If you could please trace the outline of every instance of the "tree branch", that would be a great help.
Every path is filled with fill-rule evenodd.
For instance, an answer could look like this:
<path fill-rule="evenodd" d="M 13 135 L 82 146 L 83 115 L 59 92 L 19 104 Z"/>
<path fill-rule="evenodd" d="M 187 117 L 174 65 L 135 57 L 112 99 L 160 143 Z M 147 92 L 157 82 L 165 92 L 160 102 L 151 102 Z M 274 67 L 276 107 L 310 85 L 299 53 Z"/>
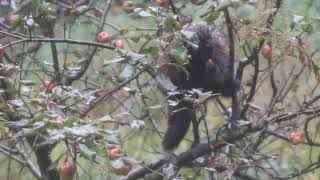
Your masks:
<path fill-rule="evenodd" d="M 72 82 L 82 77 L 82 76 L 86 71 L 91 63 L 92 60 L 97 50 L 97 48 L 96 46 L 92 48 L 94 49 L 89 50 L 88 54 L 85 58 L 85 60 L 83 64 L 81 66 L 80 70 L 76 73 L 68 76 L 65 81 L 65 84 L 68 86 L 72 84 Z M 98 26 L 96 34 L 97 34 L 102 31 L 104 25 L 105 19 L 111 6 L 112 0 L 108 0 L 105 5 L 102 15 L 101 20 L 100 18 L 99 26 Z"/>

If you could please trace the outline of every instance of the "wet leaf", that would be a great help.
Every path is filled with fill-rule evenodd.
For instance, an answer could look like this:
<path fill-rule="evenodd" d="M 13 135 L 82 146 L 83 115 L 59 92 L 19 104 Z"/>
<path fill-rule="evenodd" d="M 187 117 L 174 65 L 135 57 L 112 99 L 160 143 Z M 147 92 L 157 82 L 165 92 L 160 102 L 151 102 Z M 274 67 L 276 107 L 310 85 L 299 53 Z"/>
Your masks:
<path fill-rule="evenodd" d="M 79 144 L 79 148 L 81 153 L 81 155 L 83 155 L 89 159 L 93 161 L 96 159 L 96 152 L 90 150 L 87 146 L 83 144 Z"/>

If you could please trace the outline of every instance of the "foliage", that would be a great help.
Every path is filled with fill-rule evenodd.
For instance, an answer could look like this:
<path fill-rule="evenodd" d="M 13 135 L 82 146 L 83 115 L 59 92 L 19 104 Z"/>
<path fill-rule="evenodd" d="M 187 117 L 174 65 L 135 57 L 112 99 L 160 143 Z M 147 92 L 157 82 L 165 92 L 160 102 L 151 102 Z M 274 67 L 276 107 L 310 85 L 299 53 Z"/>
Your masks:
<path fill-rule="evenodd" d="M 16 1 L 0 0 L 0 88 L 0 149 L 1 157 L 6 159 L 1 166 L 1 176 L 10 179 L 59 179 L 58 167 L 65 162 L 76 162 L 76 179 L 133 179 L 144 177 L 148 179 L 176 178 L 181 179 L 297 179 L 301 177 L 307 179 L 318 179 L 320 166 L 319 153 L 319 89 L 320 76 L 319 59 L 319 2 L 314 0 L 241 1 L 237 0 L 166 0 L 150 1 L 144 0 L 124 1 L 82 0 L 50 1 L 28 0 Z M 196 89 L 189 91 L 198 98 L 189 98 L 195 102 L 198 119 L 184 141 L 173 155 L 163 151 L 160 145 L 167 119 L 167 107 L 178 103 L 168 99 L 168 95 L 178 93 L 165 72 L 166 66 L 175 66 L 187 73 L 183 66 L 189 59 L 184 43 L 197 44 L 196 34 L 182 28 L 190 22 L 206 21 L 217 32 L 223 33 L 234 67 L 234 77 L 241 81 L 241 89 L 237 96 L 229 99 Z M 124 153 L 112 160 L 107 157 L 109 150 L 116 147 Z M 100 41 L 98 35 L 106 31 L 112 40 Z M 168 53 L 177 60 L 177 64 L 170 64 L 165 60 Z M 193 144 L 193 137 L 200 136 L 201 143 Z M 259 52 L 265 46 L 269 48 L 267 54 Z M 294 139 L 293 134 L 299 134 L 299 139 Z"/>

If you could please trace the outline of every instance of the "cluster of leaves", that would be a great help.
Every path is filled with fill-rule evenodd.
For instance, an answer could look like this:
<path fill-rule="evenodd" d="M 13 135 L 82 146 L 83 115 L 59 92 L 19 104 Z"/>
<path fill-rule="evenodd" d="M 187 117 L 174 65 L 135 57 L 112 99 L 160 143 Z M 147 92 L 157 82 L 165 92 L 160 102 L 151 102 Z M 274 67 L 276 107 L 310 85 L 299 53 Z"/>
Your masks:
<path fill-rule="evenodd" d="M 19 83 L 20 93 L 16 96 L 16 87 L 13 83 L 16 77 L 11 74 L 20 74 L 20 68 L 15 68 L 10 65 L 4 65 L 2 71 L 6 76 L 2 76 L 2 86 L 8 89 L 2 89 L 3 93 L 1 119 L 1 127 L 8 133 L 9 141 L 12 146 L 21 141 L 33 137 L 38 137 L 43 140 L 34 142 L 33 147 L 38 148 L 42 146 L 53 146 L 61 141 L 65 141 L 75 146 L 79 147 L 80 152 L 91 160 L 95 159 L 96 152 L 90 152 L 88 146 L 96 151 L 101 151 L 112 144 L 118 143 L 118 133 L 115 131 L 105 130 L 102 125 L 107 121 L 112 119 L 106 117 L 98 119 L 79 118 L 80 112 L 87 107 L 96 97 L 93 95 L 100 90 L 93 90 L 85 92 L 81 92 L 71 87 L 59 86 L 50 85 L 46 86 L 38 81 L 30 80 L 21 80 Z"/>
<path fill-rule="evenodd" d="M 309 147 L 320 145 L 315 142 L 317 130 L 308 130 L 309 120 L 301 122 L 298 116 L 304 115 L 316 118 L 318 114 L 317 96 L 312 98 L 320 81 L 319 67 L 315 57 L 317 50 L 313 51 L 304 39 L 316 31 L 319 17 L 295 15 L 278 20 L 272 29 L 272 23 L 280 9 L 284 9 L 287 2 L 282 0 L 261 2 L 253 0 L 246 1 L 226 0 L 211 1 L 207 0 L 185 0 L 177 1 L 165 0 L 147 1 L 143 0 L 125 1 L 84 0 L 50 1 L 12 1 L 2 0 L 0 6 L 0 38 L 0 107 L 1 141 L 0 152 L 27 168 L 38 179 L 50 176 L 49 179 L 56 179 L 49 171 L 57 171 L 56 165 L 64 159 L 71 159 L 80 167 L 81 171 L 72 164 L 72 170 L 77 169 L 78 179 L 84 173 L 90 176 L 89 168 L 79 162 L 84 159 L 93 162 L 115 174 L 124 175 L 131 171 L 132 165 L 141 166 L 145 174 L 158 170 L 161 178 L 177 176 L 180 169 L 185 166 L 191 166 L 195 169 L 182 171 L 181 176 L 222 176 L 230 178 L 234 176 L 250 179 L 252 175 L 275 178 L 300 176 L 291 171 L 297 167 L 282 168 L 291 163 L 281 164 L 268 151 L 275 147 L 286 150 L 286 146 L 277 142 L 284 140 L 296 145 L 305 143 Z M 178 150 L 184 152 L 173 159 L 161 158 L 155 166 L 144 164 L 142 160 L 155 159 L 161 148 L 158 142 L 162 137 L 162 125 L 166 120 L 165 105 L 175 106 L 179 102 L 167 100 L 167 96 L 180 93 L 166 75 L 166 67 L 173 65 L 188 75 L 184 65 L 189 59 L 184 43 L 194 46 L 198 43 L 194 32 L 183 30 L 183 26 L 192 21 L 205 21 L 214 27 L 215 31 L 225 32 L 225 19 L 230 9 L 232 26 L 227 28 L 232 30 L 237 42 L 224 42 L 236 46 L 236 58 L 241 60 L 235 60 L 237 78 L 242 80 L 242 88 L 238 98 L 233 99 L 235 107 L 211 94 L 197 89 L 190 90 L 188 98 L 197 105 L 196 110 L 200 115 L 192 133 L 198 133 L 205 145 L 201 144 L 188 151 L 190 142 L 183 143 Z M 296 86 L 306 67 L 313 73 L 311 84 L 315 87 L 303 94 L 306 98 L 297 97 L 297 103 L 293 104 L 291 98 L 302 92 Z M 104 166 L 107 149 L 119 146 L 129 154 L 121 153 L 121 158 Z M 317 168 L 319 162 L 312 162 L 305 169 L 301 163 L 301 175 Z M 231 125 L 224 119 L 230 119 L 234 111 L 238 113 L 234 129 L 227 131 Z M 293 68 L 289 73 L 282 75 L 279 69 L 282 63 Z M 213 99 L 222 108 L 215 108 L 212 104 L 207 107 L 206 102 Z M 168 54 L 178 62 L 174 64 L 167 63 Z M 262 50 L 262 55 L 259 60 L 260 48 L 268 43 L 268 51 Z M 37 162 L 28 156 L 29 152 L 34 152 Z M 259 93 L 266 93 L 266 97 L 261 98 Z M 305 127 L 303 132 L 296 132 L 301 127 Z M 295 72 L 295 66 L 300 67 L 299 71 Z M 41 160 L 50 163 L 43 165 Z M 128 178 L 136 176 L 133 172 Z M 101 32 L 105 39 L 101 41 Z M 43 155 L 49 156 L 49 162 Z M 316 110 L 310 111 L 311 105 Z M 291 27 L 285 31 L 283 27 Z M 269 146 L 273 142 L 277 143 L 273 146 Z"/>

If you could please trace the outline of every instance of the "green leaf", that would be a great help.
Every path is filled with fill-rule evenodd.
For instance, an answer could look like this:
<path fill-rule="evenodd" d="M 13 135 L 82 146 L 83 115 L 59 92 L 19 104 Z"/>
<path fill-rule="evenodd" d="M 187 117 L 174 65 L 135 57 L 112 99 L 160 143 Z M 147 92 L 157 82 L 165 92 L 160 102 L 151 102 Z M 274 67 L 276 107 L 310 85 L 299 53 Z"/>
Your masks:
<path fill-rule="evenodd" d="M 119 142 L 118 143 L 119 139 L 119 134 L 117 132 L 113 131 L 104 130 L 100 130 L 100 135 L 102 135 L 104 139 L 108 141 L 109 143 L 114 144 L 118 144 Z"/>
<path fill-rule="evenodd" d="M 111 166 L 114 168 L 118 169 L 124 166 L 125 166 L 125 164 L 122 159 L 118 159 L 114 161 L 112 161 Z"/>
<path fill-rule="evenodd" d="M 165 89 L 170 90 L 174 90 L 178 88 L 171 82 L 170 77 L 163 73 L 157 73 L 156 79 Z"/>
<path fill-rule="evenodd" d="M 111 60 L 104 60 L 103 65 L 104 66 L 111 65 L 109 64 L 116 63 L 121 63 L 126 61 L 126 58 L 121 57 L 117 56 L 115 57 Z"/>
<path fill-rule="evenodd" d="M 14 135 L 12 138 L 13 139 L 17 139 L 23 137 L 31 137 L 37 134 L 37 130 L 36 129 L 28 128 L 23 128 L 23 129 L 19 131 L 15 134 Z"/>
<path fill-rule="evenodd" d="M 178 22 L 175 18 L 171 17 L 168 17 L 165 22 L 165 28 L 164 28 L 166 32 L 170 32 L 178 30 L 180 30 L 182 26 L 180 22 Z"/>
<path fill-rule="evenodd" d="M 151 47 L 145 48 L 141 51 L 145 54 L 149 54 L 154 57 L 159 55 L 159 54 L 160 49 L 159 48 L 154 46 L 149 46 Z"/>
<path fill-rule="evenodd" d="M 16 122 L 10 122 L 11 126 L 11 128 L 19 129 L 25 127 L 29 125 L 31 121 L 27 119 L 24 118 Z"/>
<path fill-rule="evenodd" d="M 312 34 L 310 33 L 314 32 L 314 27 L 310 24 L 305 24 L 302 26 L 304 31 L 305 32 L 309 34 Z"/>
<path fill-rule="evenodd" d="M 182 30 L 180 31 L 183 36 L 187 39 L 189 40 L 193 38 L 194 36 L 195 38 L 196 33 L 194 31 Z"/>
<path fill-rule="evenodd" d="M 157 105 L 146 107 L 148 109 L 153 109 L 153 110 L 162 108 L 162 105 L 161 104 L 157 104 Z"/>
<path fill-rule="evenodd" d="M 17 107 L 20 107 L 24 105 L 24 102 L 22 100 L 16 99 L 14 100 L 9 100 L 8 103 L 9 105 Z"/>
<path fill-rule="evenodd" d="M 96 121 L 105 122 L 109 121 L 113 119 L 110 115 L 106 115 L 98 119 L 96 119 L 98 120 Z"/>
<path fill-rule="evenodd" d="M 135 70 L 134 66 L 130 65 L 131 64 L 126 64 L 126 65 L 123 70 L 119 76 L 121 79 L 125 79 L 129 78 L 134 74 Z"/>
<path fill-rule="evenodd" d="M 83 144 L 79 144 L 79 147 L 81 155 L 82 155 L 87 158 L 93 161 L 96 159 L 96 152 L 91 151 L 87 146 Z"/>
<path fill-rule="evenodd" d="M 39 82 L 30 80 L 20 80 L 20 83 L 26 86 L 33 86 L 39 84 Z"/>
<path fill-rule="evenodd" d="M 40 0 L 31 0 L 31 4 L 34 9 L 38 8 L 40 4 Z"/>
<path fill-rule="evenodd" d="M 153 15 L 146 11 L 142 10 L 141 10 L 137 12 L 137 15 L 140 17 L 155 17 Z M 136 9 L 137 9 L 137 8 L 136 7 Z"/>
<path fill-rule="evenodd" d="M 140 54 L 132 52 L 127 52 L 129 53 L 125 53 L 124 55 L 128 60 L 133 61 L 140 61 L 143 57 L 144 59 L 144 54 Z"/>
<path fill-rule="evenodd" d="M 44 113 L 39 113 L 35 115 L 33 119 L 36 121 L 42 121 L 46 119 L 53 119 L 54 117 L 55 116 L 46 112 L 42 112 Z"/>
<path fill-rule="evenodd" d="M 63 131 L 53 130 L 48 130 L 48 136 L 45 137 L 45 140 L 38 144 L 37 143 L 38 148 L 40 146 L 45 146 L 54 144 L 66 138 L 65 133 L 64 135 Z"/>
<path fill-rule="evenodd" d="M 76 122 L 78 122 L 82 120 L 78 117 L 74 116 L 73 117 L 65 119 L 64 123 L 62 124 L 65 126 L 71 126 Z"/>
<path fill-rule="evenodd" d="M 304 18 L 303 16 L 297 15 L 293 15 L 293 22 L 295 23 L 299 23 L 303 22 Z"/>
<path fill-rule="evenodd" d="M 16 0 L 11 0 L 11 8 L 14 10 L 18 10 L 17 3 L 16 5 Z"/>
<path fill-rule="evenodd" d="M 251 123 L 250 121 L 240 120 L 237 121 L 239 126 L 247 125 Z"/>
<path fill-rule="evenodd" d="M 207 16 L 207 21 L 212 23 L 213 22 L 219 17 L 220 13 L 220 11 L 215 11 L 211 13 L 210 13 L 208 17 Z"/>
<path fill-rule="evenodd" d="M 64 130 L 66 133 L 71 135 L 83 137 L 87 137 L 91 135 L 97 135 L 99 134 L 98 130 L 95 126 L 88 124 L 90 125 L 79 126 L 81 127 L 76 127 L 68 128 L 70 127 L 65 127 Z"/>

